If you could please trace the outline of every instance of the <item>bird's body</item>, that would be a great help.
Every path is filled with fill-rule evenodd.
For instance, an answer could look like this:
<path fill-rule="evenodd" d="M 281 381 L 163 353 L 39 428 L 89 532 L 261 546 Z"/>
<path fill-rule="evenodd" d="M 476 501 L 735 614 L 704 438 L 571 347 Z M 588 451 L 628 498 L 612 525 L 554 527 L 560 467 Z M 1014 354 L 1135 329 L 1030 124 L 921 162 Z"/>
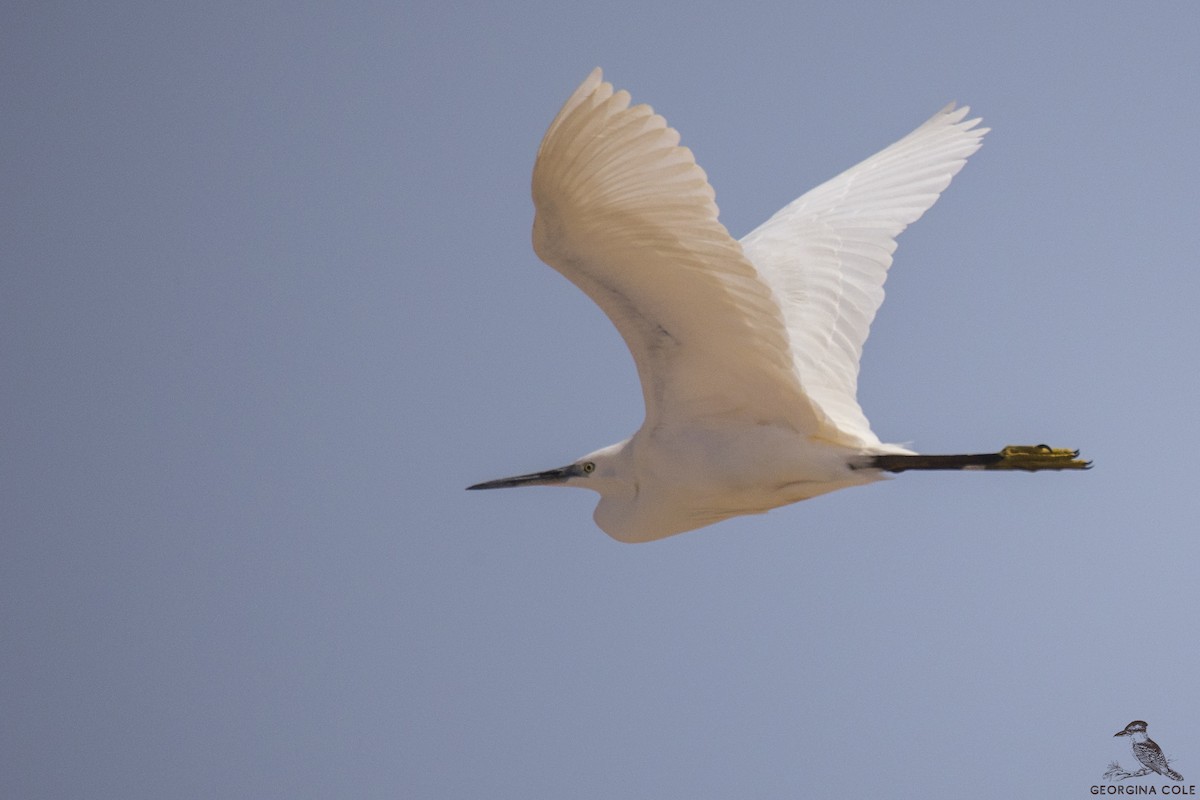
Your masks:
<path fill-rule="evenodd" d="M 697 528 L 735 516 L 760 513 L 838 489 L 882 479 L 882 472 L 872 469 L 854 469 L 849 466 L 860 453 L 850 448 L 827 445 L 813 447 L 809 438 L 779 425 L 715 424 L 711 426 L 668 426 L 652 429 L 642 428 L 631 439 L 586 457 L 597 467 L 586 479 L 606 488 L 594 514 L 597 524 L 616 539 L 633 542 L 651 540 Z"/>
<path fill-rule="evenodd" d="M 900 446 L 880 442 L 856 401 L 859 358 L 882 294 L 897 235 L 931 206 L 987 132 L 951 105 L 890 147 L 795 200 L 738 243 L 718 221 L 713 189 L 676 132 L 646 105 L 631 106 L 627 92 L 615 92 L 596 69 L 574 93 L 548 128 L 533 171 L 534 249 L 540 257 L 583 290 L 613 320 L 635 359 L 646 405 L 646 421 L 630 439 L 595 452 L 564 468 L 474 485 L 474 489 L 536 484 L 562 484 L 594 489 L 602 495 L 594 519 L 603 530 L 622 541 L 649 541 L 739 515 L 756 513 L 908 469 L 1055 469 L 1083 467 L 1073 451 L 1021 447 L 983 456 L 921 457 Z"/>
<path fill-rule="evenodd" d="M 1183 775 L 1171 769 L 1165 756 L 1158 744 L 1148 737 L 1147 730 L 1147 722 L 1135 720 L 1113 736 L 1130 736 L 1133 755 L 1144 767 L 1138 774 L 1148 774 L 1152 771 L 1175 781 L 1183 781 Z"/>

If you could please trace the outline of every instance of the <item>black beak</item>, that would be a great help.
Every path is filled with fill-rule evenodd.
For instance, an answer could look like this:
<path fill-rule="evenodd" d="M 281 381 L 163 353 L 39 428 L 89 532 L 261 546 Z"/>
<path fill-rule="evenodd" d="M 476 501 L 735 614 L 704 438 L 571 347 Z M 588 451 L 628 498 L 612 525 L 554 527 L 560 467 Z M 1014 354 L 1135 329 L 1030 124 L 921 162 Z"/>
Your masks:
<path fill-rule="evenodd" d="M 508 488 L 524 486 L 562 484 L 570 478 L 584 474 L 579 465 L 573 464 L 567 466 L 540 472 L 487 481 L 467 487 L 468 490 L 474 490 Z"/>
<path fill-rule="evenodd" d="M 1129 735 L 1129 731 L 1125 730 L 1122 731 L 1115 734 L 1114 733 L 1114 737 L 1124 736 Z"/>

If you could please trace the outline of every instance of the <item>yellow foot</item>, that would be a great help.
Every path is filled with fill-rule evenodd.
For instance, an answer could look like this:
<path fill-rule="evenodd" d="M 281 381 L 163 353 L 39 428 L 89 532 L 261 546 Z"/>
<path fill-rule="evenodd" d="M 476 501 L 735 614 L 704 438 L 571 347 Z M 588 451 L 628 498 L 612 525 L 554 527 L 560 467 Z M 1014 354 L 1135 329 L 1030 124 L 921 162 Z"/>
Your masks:
<path fill-rule="evenodd" d="M 1007 446 L 1000 451 L 1001 461 L 982 467 L 988 470 L 1014 470 L 1033 471 L 1050 470 L 1089 469 L 1092 462 L 1078 459 L 1079 450 L 1052 448 L 1044 444 L 1031 446 Z"/>

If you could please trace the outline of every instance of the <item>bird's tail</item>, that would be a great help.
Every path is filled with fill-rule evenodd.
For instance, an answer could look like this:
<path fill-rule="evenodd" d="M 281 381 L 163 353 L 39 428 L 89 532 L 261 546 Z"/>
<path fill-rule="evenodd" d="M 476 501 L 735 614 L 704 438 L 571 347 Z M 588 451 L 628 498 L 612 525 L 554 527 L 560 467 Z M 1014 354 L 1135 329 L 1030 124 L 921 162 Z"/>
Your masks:
<path fill-rule="evenodd" d="M 1181 781 L 1184 779 L 1181 774 L 1173 770 L 1168 767 L 1166 767 L 1163 773 L 1164 775 L 1172 780 L 1177 781 Z"/>

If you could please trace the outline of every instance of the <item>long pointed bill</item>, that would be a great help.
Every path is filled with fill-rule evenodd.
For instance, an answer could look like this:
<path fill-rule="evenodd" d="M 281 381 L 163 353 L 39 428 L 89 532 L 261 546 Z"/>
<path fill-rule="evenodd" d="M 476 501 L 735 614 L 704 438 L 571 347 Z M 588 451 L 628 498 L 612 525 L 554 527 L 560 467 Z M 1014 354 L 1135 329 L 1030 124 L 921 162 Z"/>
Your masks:
<path fill-rule="evenodd" d="M 508 488 L 524 486 L 561 484 L 569 479 L 583 474 L 579 465 L 573 464 L 567 466 L 536 473 L 522 475 L 488 481 L 467 487 L 468 490 L 474 490 Z"/>

